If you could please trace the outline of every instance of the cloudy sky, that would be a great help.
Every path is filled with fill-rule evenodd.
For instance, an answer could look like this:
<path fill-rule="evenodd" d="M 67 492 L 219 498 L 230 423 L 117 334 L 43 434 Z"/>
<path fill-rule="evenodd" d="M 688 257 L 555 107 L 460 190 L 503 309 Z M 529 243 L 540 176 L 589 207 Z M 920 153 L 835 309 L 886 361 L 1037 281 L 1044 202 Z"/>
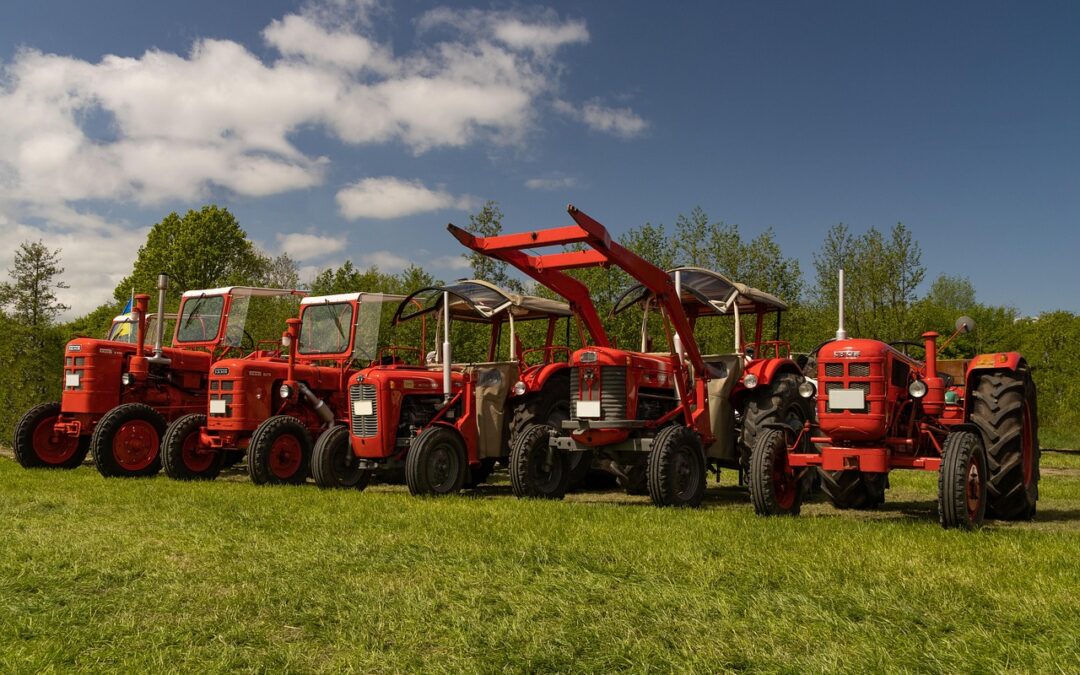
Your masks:
<path fill-rule="evenodd" d="M 843 221 L 857 231 L 904 222 L 916 232 L 931 278 L 942 271 L 970 277 L 984 302 L 1010 304 L 1031 313 L 1056 307 L 1079 311 L 1080 177 L 1080 7 L 1074 3 L 649 2 L 461 3 L 373 0 L 155 3 L 10 0 L 0 7 L 0 266 L 6 268 L 19 241 L 39 238 L 62 251 L 74 314 L 97 306 L 126 273 L 148 227 L 167 213 L 212 202 L 228 206 L 266 253 L 289 252 L 307 272 L 347 259 L 395 272 L 411 260 L 449 279 L 463 271 L 460 251 L 444 229 L 492 198 L 502 205 L 508 229 L 564 224 L 569 201 L 618 231 L 646 222 L 667 223 L 700 204 L 713 218 L 738 223 L 748 236 L 772 226 L 786 252 L 799 255 L 807 271 L 826 228 Z"/>

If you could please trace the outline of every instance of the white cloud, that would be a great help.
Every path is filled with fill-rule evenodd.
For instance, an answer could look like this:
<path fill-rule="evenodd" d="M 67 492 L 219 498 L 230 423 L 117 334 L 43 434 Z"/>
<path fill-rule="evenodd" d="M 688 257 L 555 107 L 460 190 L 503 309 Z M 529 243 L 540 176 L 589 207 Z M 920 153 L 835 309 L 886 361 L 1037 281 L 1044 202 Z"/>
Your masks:
<path fill-rule="evenodd" d="M 475 201 L 471 196 L 455 196 L 442 189 L 432 190 L 419 181 L 410 181 L 394 177 L 375 177 L 360 180 L 338 191 L 336 198 L 341 215 L 352 220 L 364 218 L 373 219 L 390 219 L 445 209 L 469 210 Z"/>
<path fill-rule="evenodd" d="M 411 261 L 410 259 L 386 250 L 381 250 L 364 253 L 360 255 L 357 261 L 359 267 L 364 268 L 376 266 L 383 272 L 387 272 L 391 273 L 400 271 L 407 267 Z"/>
<path fill-rule="evenodd" d="M 278 233 L 276 237 L 279 252 L 286 253 L 297 262 L 306 262 L 319 259 L 344 250 L 347 245 L 347 237 L 340 235 L 321 235 L 309 233 Z"/>
<path fill-rule="evenodd" d="M 539 178 L 530 178 L 525 181 L 525 186 L 530 189 L 535 190 L 539 190 L 550 191 L 569 188 L 573 187 L 577 185 L 577 180 L 572 177 L 557 177 Z"/>
<path fill-rule="evenodd" d="M 633 138 L 642 134 L 648 128 L 648 122 L 629 108 L 614 108 L 601 105 L 598 99 L 593 99 L 582 107 L 578 107 L 564 100 L 556 100 L 553 105 L 557 111 L 581 122 L 593 130 L 612 134 L 624 138 Z"/>
<path fill-rule="evenodd" d="M 424 266 L 427 267 L 458 272 L 470 269 L 470 263 L 468 257 L 464 254 L 448 255 L 438 256 L 430 259 Z"/>
<path fill-rule="evenodd" d="M 541 56 L 548 56 L 562 46 L 587 43 L 590 35 L 583 20 L 561 20 L 553 10 L 536 8 L 524 14 L 518 12 L 471 10 L 455 10 L 447 8 L 438 8 L 425 13 L 417 23 L 422 31 L 446 27 L 478 36 L 494 36 L 496 40 L 514 50 L 529 51 Z"/>

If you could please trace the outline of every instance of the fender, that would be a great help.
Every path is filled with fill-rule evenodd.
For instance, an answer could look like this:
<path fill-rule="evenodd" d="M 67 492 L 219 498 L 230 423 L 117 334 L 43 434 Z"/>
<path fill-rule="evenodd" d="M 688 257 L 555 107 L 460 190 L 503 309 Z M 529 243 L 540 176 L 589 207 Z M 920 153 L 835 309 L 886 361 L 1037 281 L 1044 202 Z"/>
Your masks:
<path fill-rule="evenodd" d="M 523 371 L 520 380 L 526 384 L 527 392 L 534 392 L 542 390 L 551 378 L 569 368 L 568 364 L 564 362 L 557 362 L 538 367 L 534 367 Z"/>
<path fill-rule="evenodd" d="M 801 377 L 802 371 L 794 361 L 787 358 L 780 359 L 772 358 L 752 361 L 744 367 L 744 378 L 746 374 L 754 374 L 758 379 L 758 383 L 757 387 L 770 384 L 778 375 L 785 373 L 791 373 Z"/>

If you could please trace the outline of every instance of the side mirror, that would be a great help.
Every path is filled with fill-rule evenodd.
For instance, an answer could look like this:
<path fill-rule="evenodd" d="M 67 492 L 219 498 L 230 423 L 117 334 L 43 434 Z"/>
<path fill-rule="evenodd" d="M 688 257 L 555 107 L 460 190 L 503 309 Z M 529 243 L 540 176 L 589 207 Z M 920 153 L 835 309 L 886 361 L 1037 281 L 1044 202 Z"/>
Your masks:
<path fill-rule="evenodd" d="M 956 321 L 955 326 L 955 330 L 960 333 L 967 333 L 973 331 L 975 327 L 975 323 L 973 319 L 967 316 L 961 316 Z"/>

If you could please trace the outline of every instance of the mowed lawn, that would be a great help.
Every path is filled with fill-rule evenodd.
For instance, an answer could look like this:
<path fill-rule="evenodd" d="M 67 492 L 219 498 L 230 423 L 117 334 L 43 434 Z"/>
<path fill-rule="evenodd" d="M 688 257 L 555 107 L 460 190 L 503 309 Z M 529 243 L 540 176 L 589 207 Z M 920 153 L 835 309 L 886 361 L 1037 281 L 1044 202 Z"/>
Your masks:
<path fill-rule="evenodd" d="M 618 493 L 577 495 L 561 503 L 517 501 L 505 485 L 449 499 L 414 499 L 400 486 L 376 486 L 363 493 L 256 487 L 236 478 L 190 485 L 165 479 L 105 480 L 89 465 L 67 472 L 27 470 L 0 456 L 0 672 L 79 669 L 128 671 L 318 670 L 482 672 L 501 671 L 816 671 L 1077 672 L 1080 657 L 1080 455 L 1045 454 L 1042 498 L 1036 523 L 992 524 L 977 534 L 941 530 L 934 507 L 936 475 L 896 472 L 886 507 L 876 512 L 836 512 L 824 503 L 808 504 L 799 519 L 760 519 L 727 473 L 700 511 L 662 510 Z"/>

